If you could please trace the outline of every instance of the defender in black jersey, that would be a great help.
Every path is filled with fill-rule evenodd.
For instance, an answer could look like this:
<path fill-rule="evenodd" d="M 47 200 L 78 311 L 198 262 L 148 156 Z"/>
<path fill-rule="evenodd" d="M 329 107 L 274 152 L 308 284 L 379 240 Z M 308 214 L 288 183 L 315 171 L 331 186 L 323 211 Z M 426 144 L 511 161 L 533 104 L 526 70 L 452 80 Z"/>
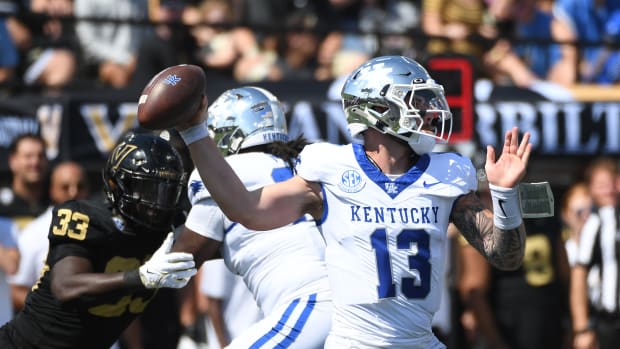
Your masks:
<path fill-rule="evenodd" d="M 39 280 L 28 295 L 25 307 L 15 318 L 0 329 L 0 348 L 109 348 L 136 316 L 142 313 L 161 287 L 183 288 L 196 271 L 191 253 L 169 253 L 173 242 L 172 225 L 186 177 L 179 155 L 170 144 L 155 135 L 131 133 L 111 153 L 103 172 L 104 184 L 108 205 L 99 205 L 86 201 L 70 201 L 55 208 L 48 235 L 50 243 L 46 264 Z"/>

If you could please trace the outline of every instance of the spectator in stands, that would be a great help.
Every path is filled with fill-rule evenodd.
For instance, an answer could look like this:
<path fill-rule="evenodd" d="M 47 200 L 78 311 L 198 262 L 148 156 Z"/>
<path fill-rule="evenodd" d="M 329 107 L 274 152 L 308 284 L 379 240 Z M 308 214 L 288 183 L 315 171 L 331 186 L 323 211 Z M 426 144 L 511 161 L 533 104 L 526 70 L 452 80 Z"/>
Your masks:
<path fill-rule="evenodd" d="M 620 50 L 607 48 L 604 44 L 606 40 L 613 40 L 617 43 L 620 36 L 617 29 L 620 24 L 620 2 L 616 1 L 594 0 L 556 0 L 554 11 L 553 34 L 555 40 L 569 43 L 562 45 L 561 54 L 561 69 L 557 76 L 562 77 L 562 83 L 568 85 L 579 83 L 591 83 L 612 84 L 620 81 Z"/>
<path fill-rule="evenodd" d="M 7 27 L 7 23 L 5 18 L 0 18 L 0 52 L 3 52 L 0 56 L 0 84 L 9 82 L 13 77 L 15 69 L 19 61 L 18 52 L 14 44 L 13 40 Z"/>
<path fill-rule="evenodd" d="M 427 49 L 429 54 L 460 54 L 470 56 L 473 60 L 478 76 L 491 78 L 497 83 L 505 83 L 505 77 L 510 77 L 508 83 L 521 87 L 529 87 L 539 79 L 513 50 L 512 46 L 507 38 L 498 37 L 498 29 L 495 24 L 485 20 L 487 16 L 485 2 L 481 0 L 474 1 L 454 0 L 424 0 L 422 10 L 422 28 L 425 33 L 434 37 L 428 42 Z M 501 1 L 508 1 L 509 5 L 514 0 L 494 0 L 490 3 Z M 514 2 L 516 7 L 522 4 Z"/>
<path fill-rule="evenodd" d="M 495 28 L 483 23 L 485 7 L 483 0 L 466 1 L 460 0 L 422 0 L 422 29 L 426 34 L 434 37 L 427 44 L 428 54 L 456 53 L 468 55 L 481 58 L 486 48 L 485 42 L 480 40 L 479 35 L 491 40 L 495 35 Z M 478 37 L 478 40 L 468 40 L 473 37 Z"/>
<path fill-rule="evenodd" d="M 502 45 L 511 50 L 524 63 L 511 66 L 507 63 L 499 63 L 499 70 L 519 86 L 525 87 L 530 86 L 537 80 L 546 80 L 552 82 L 562 82 L 557 76 L 556 64 L 560 57 L 560 50 L 559 45 L 553 44 L 552 27 L 552 9 L 554 0 L 525 0 L 521 1 L 509 0 L 493 0 L 489 7 L 489 14 L 494 18 L 500 37 L 515 41 L 517 42 L 502 41 Z M 493 49 L 498 50 L 499 46 Z"/>
<path fill-rule="evenodd" d="M 81 47 L 85 73 L 89 76 L 93 75 L 103 84 L 117 88 L 122 88 L 127 86 L 135 70 L 137 50 L 145 39 L 150 37 L 152 27 L 129 22 L 143 21 L 148 20 L 148 5 L 146 0 L 75 0 L 75 15 L 84 20 L 78 20 L 76 28 L 78 37 Z M 88 21 L 97 17 L 100 21 Z"/>
<path fill-rule="evenodd" d="M 30 43 L 30 37 L 26 29 L 19 20 L 19 16 L 21 12 L 21 3 L 8 0 L 2 0 L 0 3 L 0 11 L 4 14 L 0 18 L 0 49 L 2 53 L 0 56 L 0 83 L 7 84 L 7 91 L 11 91 L 15 87 L 14 84 L 18 75 L 17 70 L 20 60 L 20 49 Z"/>
<path fill-rule="evenodd" d="M 605 157 L 599 157 L 588 166 L 585 173 L 585 178 L 594 202 L 595 210 L 591 213 L 580 232 L 578 252 L 576 262 L 571 271 L 571 305 L 572 323 L 574 336 L 573 345 L 575 349 L 592 348 L 596 345 L 601 349 L 616 348 L 620 340 L 620 332 L 617 327 L 620 322 L 620 305 L 619 301 L 620 289 L 618 285 L 618 273 L 614 271 L 618 268 L 620 255 L 617 242 L 620 193 L 618 186 L 618 166 L 615 160 Z M 600 268 L 600 297 L 598 301 L 589 295 L 588 280 L 589 273 L 595 265 Z"/>
<path fill-rule="evenodd" d="M 381 23 L 376 27 L 383 33 L 378 49 L 380 55 L 402 55 L 414 58 L 418 57 L 423 47 L 421 38 L 419 36 L 413 37 L 406 34 L 411 31 L 421 29 L 421 16 L 420 1 L 413 2 L 405 0 L 386 0 L 384 7 L 385 12 L 381 19 Z"/>
<path fill-rule="evenodd" d="M 200 292 L 207 300 L 207 337 L 210 349 L 220 349 L 226 347 L 235 338 L 256 322 L 263 318 L 263 316 L 246 284 L 241 276 L 232 273 L 226 266 L 223 259 L 215 259 L 206 262 L 201 266 Z"/>
<path fill-rule="evenodd" d="M 233 0 L 235 7 L 235 20 L 248 24 L 254 27 L 271 29 L 276 28 L 283 19 L 290 13 L 291 7 L 304 6 L 313 5 L 310 3 L 318 3 L 326 1 L 324 0 L 304 1 L 294 2 L 287 0 Z M 268 32 L 264 35 L 271 35 Z"/>
<path fill-rule="evenodd" d="M 584 182 L 577 182 L 569 187 L 564 196 L 561 205 L 561 218 L 564 228 L 563 234 L 566 246 L 568 259 L 571 266 L 575 263 L 577 255 L 579 238 L 581 230 L 592 210 L 593 206 L 593 200 L 587 186 Z"/>
<path fill-rule="evenodd" d="M 48 170 L 48 160 L 45 153 L 46 147 L 45 141 L 38 135 L 27 133 L 16 137 L 9 147 L 9 166 L 12 176 L 11 187 L 0 188 L 0 216 L 11 218 L 16 224 L 19 230 L 23 229 L 30 221 L 47 209 L 49 200 L 46 189 Z"/>
<path fill-rule="evenodd" d="M 563 327 L 568 315 L 568 303 L 567 294 L 569 270 L 564 247 L 559 230 L 555 228 L 552 219 L 524 219 L 527 229 L 526 248 L 523 265 L 515 271 L 502 271 L 489 265 L 477 251 L 463 240 L 460 246 L 460 260 L 461 276 L 458 286 L 465 308 L 472 313 L 476 324 L 477 335 L 470 347 L 476 344 L 499 349 L 562 349 L 566 343 L 566 332 Z M 490 200 L 488 189 L 482 188 L 479 192 L 482 200 L 489 206 Z"/>
<path fill-rule="evenodd" d="M 29 6 L 29 1 L 10 1 L 11 4 L 7 4 L 7 1 L 2 1 L 2 8 L 6 9 L 8 16 L 5 17 L 8 31 L 15 46 L 18 50 L 23 50 L 30 45 L 32 40 L 31 35 L 28 29 L 24 24 L 21 17 L 30 11 Z"/>
<path fill-rule="evenodd" d="M 66 86 L 73 81 L 77 68 L 77 54 L 79 47 L 73 26 L 62 19 L 73 15 L 73 0 L 30 0 L 30 7 L 21 17 L 24 25 L 30 36 L 30 44 L 22 48 L 22 62 L 20 71 L 26 84 L 39 86 L 54 90 Z"/>
<path fill-rule="evenodd" d="M 9 321 L 13 316 L 13 306 L 12 306 L 10 289 L 8 284 L 6 278 L 16 273 L 18 269 L 19 260 L 20 256 L 15 238 L 16 231 L 14 223 L 9 219 L 0 217 L 0 326 Z"/>
<path fill-rule="evenodd" d="M 564 196 L 561 205 L 561 219 L 564 226 L 563 234 L 565 241 L 565 245 L 570 266 L 573 267 L 577 262 L 580 233 L 594 206 L 592 197 L 585 182 L 579 181 L 569 187 Z M 589 269 L 587 275 L 587 291 L 589 306 L 600 303 L 600 292 L 601 288 L 600 281 L 600 265 L 592 265 Z"/>
<path fill-rule="evenodd" d="M 58 205 L 70 200 L 80 200 L 87 199 L 91 193 L 86 172 L 82 166 L 72 161 L 61 162 L 53 168 L 50 176 L 49 195 L 51 203 L 47 210 L 27 225 L 19 235 L 18 244 L 21 256 L 18 272 L 9 278 L 14 309 L 18 311 L 22 309 L 28 292 L 38 279 L 44 265 L 48 249 L 48 241 L 47 237 L 50 224 L 52 220 L 52 213 L 53 205 Z"/>
<path fill-rule="evenodd" d="M 274 56 L 274 61 L 268 69 L 267 80 L 306 79 L 314 79 L 315 70 L 318 66 L 316 56 L 321 39 L 321 35 L 317 32 L 319 19 L 317 14 L 312 8 L 305 8 L 296 10 L 287 16 L 285 33 L 281 34 L 276 49 L 272 53 Z"/>
<path fill-rule="evenodd" d="M 353 0 L 328 0 L 324 24 L 330 31 L 322 41 L 317 54 L 318 67 L 315 73 L 316 80 L 331 80 L 349 73 L 375 54 L 379 46 L 379 41 L 374 33 L 386 29 L 386 23 L 381 19 L 385 18 L 385 13 L 381 3 L 373 1 Z"/>
<path fill-rule="evenodd" d="M 150 2 L 150 18 L 152 22 L 157 23 L 154 27 L 154 35 L 151 39 L 143 41 L 137 53 L 137 62 L 135 71 L 132 77 L 132 85 L 138 88 L 142 89 L 154 75 L 167 67 L 183 63 L 195 63 L 191 53 L 195 52 L 194 41 L 190 34 L 188 29 L 182 21 L 184 12 L 187 6 L 185 1 L 173 0 L 164 0 L 157 2 Z"/>
<path fill-rule="evenodd" d="M 248 28 L 235 26 L 233 9 L 230 0 L 203 0 L 198 7 L 199 16 L 196 23 L 188 23 L 194 25 L 190 31 L 196 41 L 198 47 L 196 53 L 198 62 L 205 67 L 208 75 L 213 76 L 220 76 L 226 78 L 233 78 L 239 81 L 253 81 L 260 80 L 266 73 L 259 69 L 264 66 L 262 61 L 268 57 L 260 54 L 260 49 L 254 33 Z M 258 71 L 253 70 L 258 67 Z"/>

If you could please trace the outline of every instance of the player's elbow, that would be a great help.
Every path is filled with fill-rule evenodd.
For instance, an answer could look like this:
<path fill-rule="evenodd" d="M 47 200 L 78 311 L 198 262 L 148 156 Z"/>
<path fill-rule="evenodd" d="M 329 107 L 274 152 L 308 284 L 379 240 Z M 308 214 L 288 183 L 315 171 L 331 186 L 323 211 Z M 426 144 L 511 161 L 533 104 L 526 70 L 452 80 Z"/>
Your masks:
<path fill-rule="evenodd" d="M 52 294 L 56 299 L 62 303 L 69 302 L 76 299 L 80 296 L 75 288 L 71 287 L 61 280 L 57 280 L 60 278 L 53 278 L 51 284 L 51 290 Z"/>
<path fill-rule="evenodd" d="M 253 230 L 267 230 L 269 229 L 264 227 L 265 221 L 269 222 L 269 218 L 264 219 L 269 216 L 257 209 L 248 205 L 249 206 L 236 208 L 235 209 L 223 210 L 226 215 L 228 219 L 232 221 L 242 225 L 247 228 Z"/>
<path fill-rule="evenodd" d="M 81 296 L 85 294 L 84 288 L 77 285 L 79 284 L 69 276 L 65 275 L 56 275 L 55 276 L 53 272 L 50 283 L 50 289 L 54 298 L 63 303 L 69 302 L 77 299 Z"/>

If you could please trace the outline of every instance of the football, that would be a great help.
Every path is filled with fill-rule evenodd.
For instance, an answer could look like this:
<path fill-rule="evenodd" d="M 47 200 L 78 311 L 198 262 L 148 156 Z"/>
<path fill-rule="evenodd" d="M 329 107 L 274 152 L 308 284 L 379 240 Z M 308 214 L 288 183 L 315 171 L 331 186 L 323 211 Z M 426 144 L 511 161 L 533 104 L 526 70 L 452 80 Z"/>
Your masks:
<path fill-rule="evenodd" d="M 199 109 L 203 98 L 206 94 L 206 77 L 203 69 L 199 66 L 187 64 L 182 64 L 169 67 L 156 74 L 144 88 L 139 99 L 137 117 L 141 127 L 152 130 L 158 130 L 170 128 L 193 117 Z"/>

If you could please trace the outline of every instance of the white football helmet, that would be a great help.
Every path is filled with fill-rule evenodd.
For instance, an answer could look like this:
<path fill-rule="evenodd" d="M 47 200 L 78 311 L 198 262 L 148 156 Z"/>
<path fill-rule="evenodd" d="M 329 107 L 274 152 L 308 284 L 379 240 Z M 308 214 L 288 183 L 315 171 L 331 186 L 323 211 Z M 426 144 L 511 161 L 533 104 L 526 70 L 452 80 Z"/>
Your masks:
<path fill-rule="evenodd" d="M 275 141 L 288 141 L 287 125 L 284 112 L 278 99 L 268 91 L 258 87 L 249 86 L 227 90 L 221 94 L 211 105 L 208 109 L 207 125 L 211 136 L 224 155 L 236 154 L 242 149 L 254 146 L 271 143 Z"/>
<path fill-rule="evenodd" d="M 452 114 L 445 98 L 443 86 L 436 83 L 419 63 L 409 58 L 401 56 L 382 56 L 370 60 L 355 70 L 345 82 L 341 93 L 343 106 L 351 135 L 356 137 L 370 126 L 383 133 L 392 135 L 406 141 L 417 154 L 421 155 L 431 151 L 436 143 L 447 143 L 451 134 L 452 126 Z"/>

